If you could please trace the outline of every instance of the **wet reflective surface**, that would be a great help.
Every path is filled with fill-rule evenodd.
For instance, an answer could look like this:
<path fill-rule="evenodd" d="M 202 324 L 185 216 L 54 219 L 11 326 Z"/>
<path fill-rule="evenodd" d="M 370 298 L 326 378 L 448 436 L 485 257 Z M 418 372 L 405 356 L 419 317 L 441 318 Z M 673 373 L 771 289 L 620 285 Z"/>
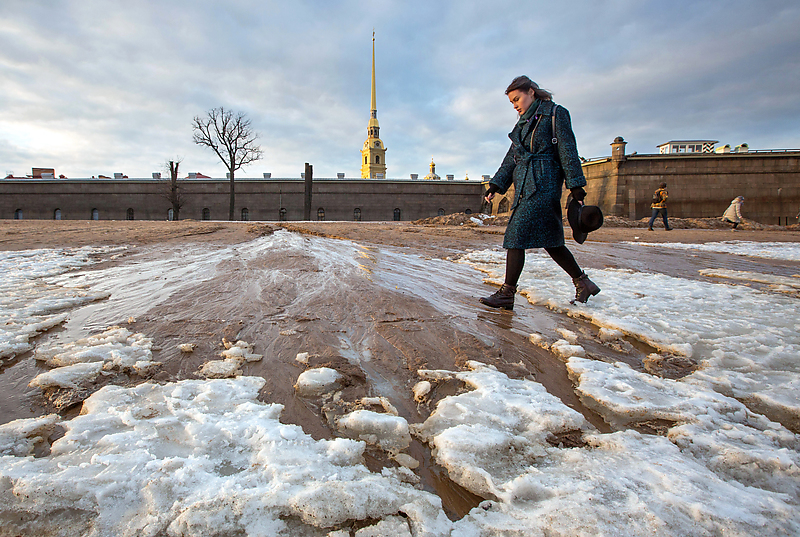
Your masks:
<path fill-rule="evenodd" d="M 281 421 L 300 425 L 316 439 L 338 435 L 328 416 L 352 410 L 364 396 L 385 396 L 409 423 L 420 423 L 431 413 L 437 400 L 449 393 L 444 389 L 425 404 L 415 402 L 411 391 L 420 368 L 458 370 L 469 359 L 491 364 L 511 377 L 534 379 L 603 432 L 612 430 L 600 417 L 580 403 L 561 358 L 529 341 L 530 333 L 551 334 L 563 328 L 579 334 L 588 355 L 596 359 L 625 362 L 642 370 L 651 348 L 633 340 L 628 347 L 614 349 L 599 343 L 598 326 L 528 303 L 519 295 L 515 311 L 494 310 L 478 304 L 478 298 L 492 293 L 495 287 L 482 283 L 484 274 L 470 267 L 400 247 L 370 245 L 280 231 L 252 241 L 231 246 L 211 245 L 151 246 L 132 250 L 113 262 L 74 271 L 47 281 L 70 287 L 80 286 L 109 293 L 108 299 L 72 310 L 64 326 L 39 337 L 36 343 L 71 342 L 119 323 L 154 340 L 153 359 L 165 364 L 152 378 L 132 377 L 123 381 L 130 384 L 151 380 L 162 382 L 193 378 L 204 361 L 219 358 L 223 338 L 251 342 L 264 360 L 243 365 L 244 373 L 267 379 L 260 399 L 285 405 Z M 706 253 L 680 261 L 669 252 L 657 250 L 634 254 L 627 245 L 590 243 L 574 248 L 576 256 L 598 266 L 652 270 L 654 266 L 685 278 L 699 278 L 698 269 L 712 266 L 746 270 L 771 262 L 746 260 Z M 0 408 L 3 422 L 47 413 L 52 410 L 40 393 L 26 384 L 43 369 L 28 352 L 4 363 L 0 376 Z M 428 447 L 415 442 L 407 452 L 422 463 L 417 471 L 423 487 L 440 495 L 450 518 L 460 517 L 481 500 L 450 481 L 432 459 Z M 339 400 L 296 397 L 293 385 L 305 366 L 294 359 L 302 351 L 310 354 L 308 367 L 331 366 L 345 376 Z M 368 459 L 373 469 L 396 464 L 374 449 Z M 192 342 L 197 348 L 192 354 L 180 353 L 178 345 Z"/>

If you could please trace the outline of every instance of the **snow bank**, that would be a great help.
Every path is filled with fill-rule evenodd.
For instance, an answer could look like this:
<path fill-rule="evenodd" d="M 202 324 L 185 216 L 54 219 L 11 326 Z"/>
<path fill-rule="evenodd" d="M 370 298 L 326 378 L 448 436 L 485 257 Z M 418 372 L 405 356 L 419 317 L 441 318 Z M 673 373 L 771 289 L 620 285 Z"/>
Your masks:
<path fill-rule="evenodd" d="M 682 435 L 676 427 L 675 440 L 642 434 L 632 430 L 608 434 L 592 433 L 583 418 L 533 381 L 512 380 L 489 367 L 471 361 L 473 371 L 453 373 L 476 390 L 443 399 L 427 421 L 414 429 L 433 446 L 437 461 L 448 469 L 450 476 L 476 494 L 497 499 L 484 503 L 455 524 L 452 535 L 734 535 L 795 534 L 800 528 L 796 494 L 771 491 L 791 484 L 794 470 L 780 443 L 792 444 L 794 435 L 759 417 L 748 415 L 774 434 L 773 444 L 762 443 L 764 464 L 770 462 L 766 452 L 772 452 L 774 469 L 784 460 L 785 474 L 770 481 L 766 465 L 761 472 L 750 470 L 751 464 L 739 469 L 753 477 L 742 483 L 733 479 L 734 460 L 726 467 L 709 448 L 681 448 Z M 583 429 L 585 447 L 563 448 L 546 441 L 557 434 Z M 592 372 L 589 359 L 572 358 L 568 363 Z M 693 439 L 707 440 L 707 434 L 695 430 Z M 741 404 L 729 400 L 741 413 L 748 413 Z M 722 396 L 709 391 L 708 397 L 721 402 Z M 621 379 L 611 379 L 607 385 L 616 387 Z M 654 394 L 648 390 L 642 399 Z"/>
<path fill-rule="evenodd" d="M 669 430 L 668 438 L 680 447 L 706 463 L 710 469 L 742 484 L 790 494 L 794 502 L 800 499 L 800 438 L 782 426 L 750 411 L 740 402 L 686 380 L 678 381 L 660 378 L 635 371 L 624 363 L 612 364 L 572 357 L 567 364 L 570 375 L 577 384 L 577 390 L 583 402 L 604 416 L 607 422 L 623 427 L 631 423 L 652 420 L 668 420 L 677 424 Z"/>
<path fill-rule="evenodd" d="M 800 430 L 800 346 L 800 316 L 786 313 L 797 311 L 797 299 L 791 296 L 762 291 L 742 286 L 683 279 L 660 274 L 617 269 L 591 270 L 591 277 L 604 291 L 585 304 L 568 304 L 574 292 L 566 275 L 552 268 L 554 262 L 545 254 L 530 251 L 518 286 L 531 302 L 577 317 L 585 317 L 597 326 L 622 333 L 647 343 L 664 353 L 694 358 L 701 365 L 692 377 L 722 393 L 736 397 L 751 406 L 776 417 L 796 430 Z M 504 270 L 504 252 L 485 250 L 468 254 L 461 260 L 487 273 L 490 280 L 502 282 Z M 774 256 L 780 255 L 779 245 L 790 253 L 800 247 L 791 243 L 776 243 Z"/>
<path fill-rule="evenodd" d="M 42 429 L 53 425 L 55 417 L 15 421 L 0 427 L 0 498 L 7 513 L 16 513 L 4 525 L 29 517 L 60 519 L 60 529 L 84 525 L 91 518 L 97 536 L 245 534 L 249 535 L 312 534 L 310 526 L 334 529 L 350 520 L 381 519 L 405 512 L 415 535 L 449 535 L 451 523 L 441 510 L 440 499 L 405 482 L 404 471 L 387 469 L 381 474 L 372 473 L 362 464 L 363 442 L 344 439 L 314 441 L 297 426 L 279 423 L 282 405 L 259 403 L 256 397 L 265 380 L 251 376 L 222 380 L 190 380 L 163 385 L 143 384 L 134 388 L 107 386 L 86 400 L 81 416 L 60 423 L 68 432 L 52 444 L 50 455 L 38 458 L 26 457 L 31 437 L 40 435 Z"/>

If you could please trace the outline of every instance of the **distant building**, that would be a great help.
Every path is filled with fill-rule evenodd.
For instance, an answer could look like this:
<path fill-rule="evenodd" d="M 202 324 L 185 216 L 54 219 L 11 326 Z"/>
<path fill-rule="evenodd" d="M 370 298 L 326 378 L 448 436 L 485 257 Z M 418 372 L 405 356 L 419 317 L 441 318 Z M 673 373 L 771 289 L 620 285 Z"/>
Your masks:
<path fill-rule="evenodd" d="M 680 140 L 678 141 L 670 141 L 657 146 L 659 154 L 688 153 L 713 153 L 715 144 L 719 141 L 707 140 Z"/>

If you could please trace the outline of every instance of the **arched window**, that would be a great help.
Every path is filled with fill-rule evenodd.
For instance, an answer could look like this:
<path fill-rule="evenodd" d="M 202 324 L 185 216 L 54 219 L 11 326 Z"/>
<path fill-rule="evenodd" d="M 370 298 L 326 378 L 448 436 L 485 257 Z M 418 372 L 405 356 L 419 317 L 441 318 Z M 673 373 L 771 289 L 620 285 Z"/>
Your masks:
<path fill-rule="evenodd" d="M 368 164 L 368 158 L 366 155 L 364 158 L 364 164 Z"/>
<path fill-rule="evenodd" d="M 173 208 L 169 208 L 171 209 L 168 209 L 168 221 L 174 221 L 174 212 Z"/>
<path fill-rule="evenodd" d="M 353 220 L 356 221 L 361 221 L 361 210 L 360 208 L 356 208 L 354 209 Z"/>
<path fill-rule="evenodd" d="M 394 211 L 394 220 L 396 221 L 400 221 L 401 219 L 401 211 L 399 208 L 395 208 Z"/>
<path fill-rule="evenodd" d="M 445 215 L 445 210 L 443 208 L 439 208 L 437 214 L 438 216 L 442 216 Z"/>
<path fill-rule="evenodd" d="M 241 211 L 241 220 L 244 221 L 249 221 L 249 211 L 247 208 L 243 208 Z"/>
<path fill-rule="evenodd" d="M 15 209 L 14 218 L 16 220 L 22 220 L 23 218 L 23 213 L 22 209 L 17 209 L 16 211 Z"/>
<path fill-rule="evenodd" d="M 128 208 L 126 214 L 127 221 L 128 220 L 134 220 L 134 209 L 132 208 Z"/>
<path fill-rule="evenodd" d="M 284 208 L 280 208 L 279 213 L 279 221 L 286 221 L 287 219 L 287 210 Z"/>
<path fill-rule="evenodd" d="M 210 209 L 208 208 L 204 208 L 202 211 L 202 220 L 210 220 Z"/>
<path fill-rule="evenodd" d="M 61 220 L 62 218 L 62 214 L 60 209 L 58 207 L 54 212 L 54 220 Z"/>
<path fill-rule="evenodd" d="M 469 208 L 468 207 L 465 211 L 464 210 L 465 214 L 470 215 L 468 214 L 472 214 L 472 210 Z"/>
<path fill-rule="evenodd" d="M 95 208 L 94 207 L 91 211 L 91 220 L 99 220 L 99 210 Z"/>
<path fill-rule="evenodd" d="M 380 156 L 378 155 L 376 155 L 376 159 L 375 162 L 376 164 L 380 164 Z"/>
<path fill-rule="evenodd" d="M 324 221 L 325 219 L 325 213 L 324 208 L 320 207 L 317 212 L 317 220 L 320 221 Z"/>

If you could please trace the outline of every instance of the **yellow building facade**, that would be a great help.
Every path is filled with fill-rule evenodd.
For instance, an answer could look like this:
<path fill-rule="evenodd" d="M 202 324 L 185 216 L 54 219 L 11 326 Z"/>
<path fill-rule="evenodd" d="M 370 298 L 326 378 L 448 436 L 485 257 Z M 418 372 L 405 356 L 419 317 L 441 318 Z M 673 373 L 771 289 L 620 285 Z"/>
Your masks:
<path fill-rule="evenodd" d="M 361 151 L 362 155 L 361 178 L 383 179 L 386 178 L 386 165 L 385 158 L 386 148 L 378 135 L 380 129 L 377 117 L 376 90 L 375 61 L 375 38 L 373 32 L 372 57 L 371 101 L 371 112 L 367 130 L 368 135 Z"/>

